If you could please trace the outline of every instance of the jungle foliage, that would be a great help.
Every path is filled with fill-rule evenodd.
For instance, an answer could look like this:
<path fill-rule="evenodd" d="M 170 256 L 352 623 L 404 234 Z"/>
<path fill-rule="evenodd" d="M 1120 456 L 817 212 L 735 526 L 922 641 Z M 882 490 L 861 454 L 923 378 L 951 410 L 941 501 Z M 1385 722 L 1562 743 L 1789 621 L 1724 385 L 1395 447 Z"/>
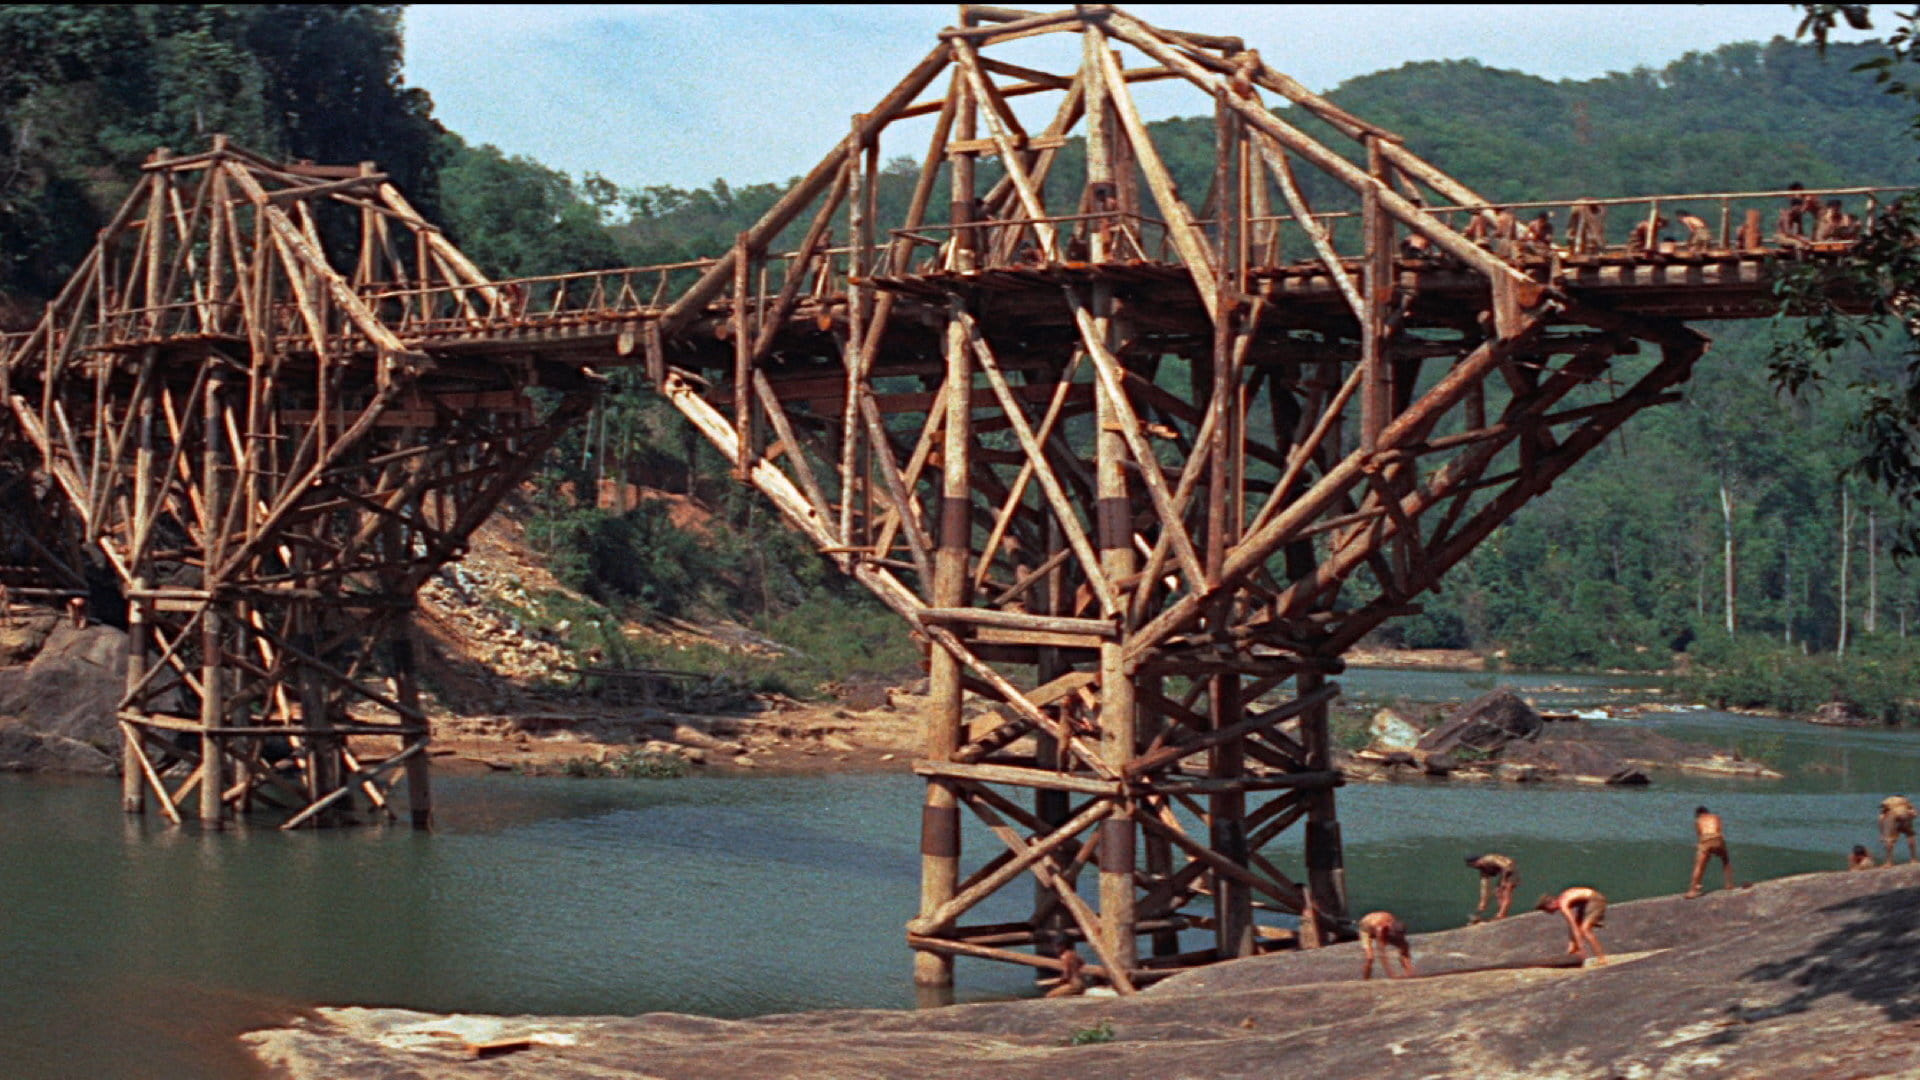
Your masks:
<path fill-rule="evenodd" d="M 1417 614 L 1385 631 L 1401 644 L 1503 650 L 1511 664 L 1664 668 L 1678 649 L 1729 668 L 1766 670 L 1785 654 L 1891 648 L 1920 617 L 1920 575 L 1891 558 L 1908 495 L 1858 466 L 1878 439 L 1920 460 L 1907 438 L 1917 397 L 1886 390 L 1913 382 L 1914 360 L 1890 318 L 1861 334 L 1841 326 L 1806 377 L 1781 376 L 1782 345 L 1805 324 L 1707 326 L 1717 343 L 1681 402 L 1641 418 L 1493 536 Z M 155 145 L 190 153 L 218 130 L 265 152 L 332 162 L 375 160 L 488 272 L 512 276 L 715 255 L 771 205 L 787 184 L 720 180 L 697 190 L 570 176 L 443 131 L 423 90 L 402 85 L 399 5 L 140 5 L 117 7 L 0 6 L 0 316 L 17 325 L 59 287 Z M 1882 46 L 1808 46 L 1779 39 L 1690 54 L 1664 68 L 1557 82 L 1464 61 L 1413 64 L 1351 80 L 1330 95 L 1339 105 L 1403 134 L 1412 149 L 1498 200 L 1857 184 L 1911 184 L 1920 178 L 1908 129 L 1914 103 L 1849 70 L 1888 55 Z M 557 447 L 538 485 L 536 535 L 568 581 L 608 607 L 663 616 L 724 610 L 821 658 L 821 675 L 911 662 L 886 616 L 736 489 L 720 460 L 630 374 L 621 375 L 596 418 Z M 1184 191 L 1205 191 L 1212 149 L 1209 118 L 1155 125 Z M 882 220 L 898 219 L 919 166 L 899 157 L 878 178 Z M 1071 146 L 1049 181 L 1057 194 L 1076 190 L 1082 171 Z M 1346 196 L 1315 176 L 1303 176 L 1318 207 L 1337 208 Z M 674 522 L 664 495 L 703 507 L 698 527 Z M 647 496 L 602 502 L 594 493 L 631 484 Z M 1623 383 L 1645 358 L 1622 360 Z"/>

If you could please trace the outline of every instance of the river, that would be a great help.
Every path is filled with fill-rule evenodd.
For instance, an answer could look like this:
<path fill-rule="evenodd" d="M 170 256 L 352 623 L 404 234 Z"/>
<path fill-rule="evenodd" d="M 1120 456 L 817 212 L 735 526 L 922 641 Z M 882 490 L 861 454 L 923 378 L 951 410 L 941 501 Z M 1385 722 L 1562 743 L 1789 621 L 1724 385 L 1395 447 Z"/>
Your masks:
<path fill-rule="evenodd" d="M 0 1075 L 10 1079 L 252 1077 L 232 1035 L 248 1027 L 276 1024 L 315 1002 L 512 1013 L 628 1013 L 662 1009 L 727 1017 L 829 1007 L 906 1007 L 914 1000 L 901 930 L 917 899 L 917 779 L 897 773 L 651 781 L 585 781 L 494 776 L 436 779 L 439 831 L 424 836 L 403 828 L 205 835 L 120 816 L 111 782 L 0 776 Z M 1790 773 L 1777 783 L 1658 776 L 1649 789 L 1421 785 L 1351 785 L 1339 795 L 1354 910 L 1390 907 L 1420 931 L 1463 923 L 1477 886 L 1462 857 L 1493 848 L 1520 860 L 1520 907 L 1549 887 L 1592 883 L 1617 901 L 1684 889 L 1691 852 L 1691 808 L 1703 801 L 1725 816 L 1738 876 L 1746 881 L 1842 866 L 1852 843 L 1873 844 L 1877 799 L 1913 787 L 1920 733 L 1836 729 L 1694 710 L 1643 719 L 1671 734 L 1764 756 Z M 1342 677 L 1350 695 L 1371 701 L 1474 697 L 1488 676 L 1355 670 Z M 1603 678 L 1500 677 L 1545 706 L 1659 698 Z M 1030 993 L 1030 980 L 1007 965 L 961 962 L 960 999 L 976 1000 Z M 1008 893 L 976 914 L 982 922 L 1017 917 L 1021 898 Z M 1299 871 L 1292 833 L 1275 861 Z M 991 850 L 990 835 L 968 835 L 971 851 Z M 1558 948 L 1557 931 L 1542 923 L 1543 949 Z"/>

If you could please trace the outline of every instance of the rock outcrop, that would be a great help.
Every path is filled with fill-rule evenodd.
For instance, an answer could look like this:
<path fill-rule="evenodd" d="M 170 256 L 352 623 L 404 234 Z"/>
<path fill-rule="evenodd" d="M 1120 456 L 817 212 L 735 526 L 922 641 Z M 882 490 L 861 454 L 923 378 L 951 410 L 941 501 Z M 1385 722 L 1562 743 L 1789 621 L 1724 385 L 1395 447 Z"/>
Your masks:
<path fill-rule="evenodd" d="M 846 1010 L 732 1021 L 670 1014 L 632 1018 L 452 1017 L 390 1009 L 328 1008 L 285 1028 L 245 1036 L 257 1058 L 291 1080 L 350 1076 L 365 1080 L 692 1078 L 707 1080 L 834 1076 L 928 1080 L 1106 1080 L 1121 1076 L 1255 1077 L 1309 1075 L 1321 1080 L 1473 1077 L 1485 1080 L 1764 1077 L 1920 1076 L 1920 1041 L 1912 1037 L 1920 1002 L 1920 866 L 1890 870 L 1805 875 L 1691 901 L 1668 897 L 1615 905 L 1599 935 L 1614 959 L 1607 967 L 1562 967 L 1565 930 L 1556 916 L 1534 913 L 1412 940 L 1421 979 L 1359 981 L 1358 945 L 1264 956 L 1186 972 L 1136 997 L 991 1003 L 925 1012 Z M 480 1063 L 468 1047 L 488 1044 L 526 1047 Z"/>
<path fill-rule="evenodd" d="M 1829 726 L 1857 727 L 1880 726 L 1880 722 L 1850 701 L 1831 701 L 1822 705 L 1808 717 L 1809 722 Z"/>
<path fill-rule="evenodd" d="M 1463 706 L 1444 722 L 1424 735 L 1419 741 L 1418 750 L 1455 753 L 1463 749 L 1484 754 L 1498 754 L 1509 742 L 1536 738 L 1544 725 L 1542 719 L 1529 705 L 1510 690 L 1497 689 Z"/>
<path fill-rule="evenodd" d="M 121 738 L 114 714 L 124 689 L 126 637 L 123 631 L 100 624 L 77 629 L 62 619 L 49 626 L 37 653 L 25 666 L 0 669 L 0 770 L 108 774 L 117 771 Z"/>
<path fill-rule="evenodd" d="M 1369 725 L 1370 747 L 1383 753 L 1410 752 L 1417 748 L 1424 733 L 1421 727 L 1403 714 L 1391 708 L 1382 708 L 1376 712 Z"/>

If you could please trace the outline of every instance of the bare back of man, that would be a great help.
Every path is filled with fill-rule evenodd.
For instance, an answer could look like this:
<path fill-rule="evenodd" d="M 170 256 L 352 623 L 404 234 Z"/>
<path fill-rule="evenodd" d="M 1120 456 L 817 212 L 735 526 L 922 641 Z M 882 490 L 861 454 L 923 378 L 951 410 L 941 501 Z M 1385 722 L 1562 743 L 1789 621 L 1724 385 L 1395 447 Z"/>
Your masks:
<path fill-rule="evenodd" d="M 1916 850 L 1915 823 L 1920 813 L 1905 796 L 1897 795 L 1883 800 L 1880 807 L 1879 826 L 1885 852 L 1885 865 L 1892 866 L 1894 862 L 1894 849 L 1900 837 L 1905 836 L 1909 850 L 1910 862 L 1920 861 L 1920 850 Z"/>
<path fill-rule="evenodd" d="M 1538 910 L 1561 913 L 1567 925 L 1569 937 L 1567 955 L 1579 955 L 1583 949 L 1587 950 L 1597 963 L 1605 964 L 1607 959 L 1594 931 L 1603 925 L 1607 902 L 1605 896 L 1591 887 L 1577 886 L 1563 890 L 1560 894 L 1542 897 L 1537 906 Z"/>
<path fill-rule="evenodd" d="M 1364 952 L 1362 979 L 1370 979 L 1377 952 L 1382 969 L 1393 978 L 1388 949 L 1397 950 L 1403 977 L 1417 975 L 1410 958 L 1410 945 L 1404 925 L 1389 911 L 1376 911 L 1367 914 L 1358 921 L 1357 928 Z"/>
<path fill-rule="evenodd" d="M 1731 890 L 1734 886 L 1734 878 L 1724 834 L 1724 826 L 1720 817 L 1703 806 L 1696 808 L 1694 821 L 1697 837 L 1696 853 L 1686 899 L 1701 896 L 1704 873 L 1710 859 L 1717 857 L 1721 861 L 1724 874 L 1724 887 Z"/>
<path fill-rule="evenodd" d="M 1480 874 L 1479 900 L 1469 920 L 1474 923 L 1482 921 L 1482 913 L 1492 899 L 1497 898 L 1497 907 L 1493 919 L 1503 919 L 1508 914 L 1518 882 L 1517 865 L 1511 857 L 1492 852 L 1465 859 L 1466 864 Z"/>

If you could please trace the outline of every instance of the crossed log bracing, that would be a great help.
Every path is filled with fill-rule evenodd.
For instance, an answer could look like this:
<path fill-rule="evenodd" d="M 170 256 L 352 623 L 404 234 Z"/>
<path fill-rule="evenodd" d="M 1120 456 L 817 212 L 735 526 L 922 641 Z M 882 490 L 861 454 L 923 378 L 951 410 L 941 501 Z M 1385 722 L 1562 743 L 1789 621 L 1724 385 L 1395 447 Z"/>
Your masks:
<path fill-rule="evenodd" d="M 669 266 L 490 281 L 374 168 L 275 164 L 224 142 L 190 158 L 161 155 L 36 329 L 4 341 L 10 475 L 34 493 L 5 524 L 10 545 L 74 591 L 89 552 L 129 605 L 126 800 L 180 819 L 191 795 L 203 821 L 276 805 L 290 826 L 386 808 L 389 785 L 403 774 L 424 823 L 427 743 L 406 626 L 414 594 L 597 395 L 603 369 L 632 366 L 817 547 L 903 618 L 929 651 L 921 905 L 908 930 L 921 982 L 946 984 L 957 954 L 1059 970 L 1062 950 L 1084 942 L 1099 976 L 1124 991 L 1190 963 L 1336 938 L 1347 914 L 1328 715 L 1345 649 L 1416 600 L 1506 519 L 1639 410 L 1671 400 L 1707 343 L 1679 319 L 1747 317 L 1767 304 L 1769 259 L 1831 257 L 1845 242 L 1760 238 L 1749 212 L 1780 192 L 1685 197 L 1722 210 L 1715 244 L 1544 247 L 1513 236 L 1511 213 L 1265 64 L 1238 40 L 1166 31 L 1106 5 L 1048 14 L 976 7 L 727 253 Z M 1195 87 L 1214 116 L 1215 166 L 1204 193 L 1181 192 L 1129 88 L 1165 78 Z M 903 219 L 878 219 L 881 147 L 899 122 L 934 119 Z M 999 60 L 995 45 L 1040 34 L 1078 45 L 1055 72 Z M 1024 878 L 1036 891 L 1025 919 L 966 927 L 961 918 Z M 1004 848 L 963 874 L 962 807 Z M 1047 125 L 1031 133 L 1011 102 L 1057 94 Z M 1682 196 L 1603 203 L 1653 222 Z M 1263 851 L 1295 827 L 1303 835 L 1298 862 Z M 1071 147 L 1086 181 L 1069 191 L 1055 175 Z M 1297 124 L 1320 120 L 1344 143 L 1324 146 Z M 1311 192 L 1345 191 L 1340 210 L 1314 210 Z M 1179 936 L 1199 928 L 1212 942 L 1197 954 Z"/>

